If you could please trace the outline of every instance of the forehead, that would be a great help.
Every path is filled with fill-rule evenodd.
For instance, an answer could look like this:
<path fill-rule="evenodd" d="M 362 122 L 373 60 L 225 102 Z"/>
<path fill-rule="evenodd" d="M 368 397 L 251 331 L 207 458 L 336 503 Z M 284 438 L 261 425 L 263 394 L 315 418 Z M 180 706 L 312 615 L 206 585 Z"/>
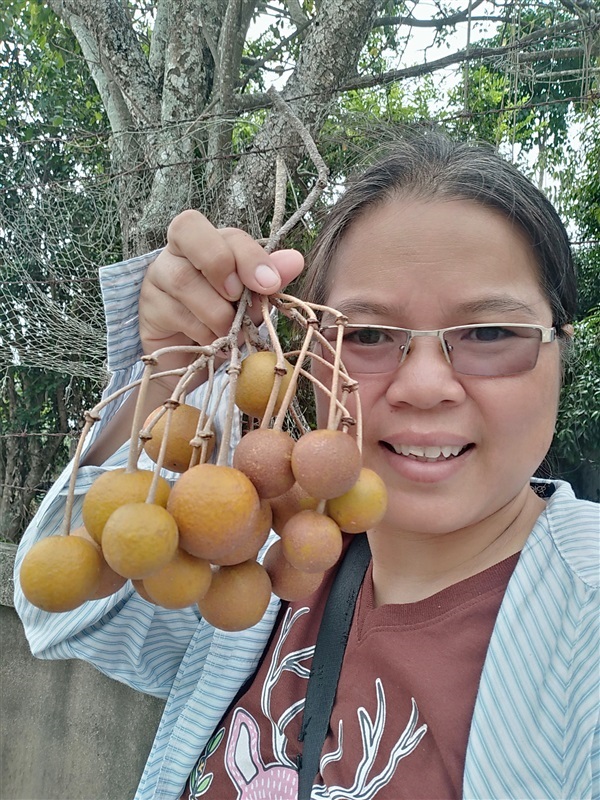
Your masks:
<path fill-rule="evenodd" d="M 467 200 L 418 201 L 402 198 L 392 200 L 368 210 L 349 227 L 340 243 L 330 266 L 328 304 L 346 313 L 360 314 L 362 305 L 366 310 L 375 306 L 405 315 L 412 312 L 429 315 L 484 314 L 516 313 L 529 308 L 534 315 L 548 317 L 549 304 L 540 285 L 539 269 L 534 252 L 525 234 L 500 213 Z"/>

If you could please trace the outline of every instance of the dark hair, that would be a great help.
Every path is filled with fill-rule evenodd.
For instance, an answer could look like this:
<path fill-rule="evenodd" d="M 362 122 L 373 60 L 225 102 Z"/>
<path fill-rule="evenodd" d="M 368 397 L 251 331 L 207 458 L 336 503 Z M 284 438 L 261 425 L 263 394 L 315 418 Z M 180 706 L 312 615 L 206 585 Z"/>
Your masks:
<path fill-rule="evenodd" d="M 309 255 L 302 296 L 310 302 L 325 303 L 327 298 L 329 266 L 339 244 L 349 227 L 366 211 L 393 198 L 408 197 L 418 200 L 451 199 L 467 199 L 500 212 L 524 231 L 530 242 L 539 264 L 541 284 L 551 305 L 554 324 L 560 332 L 562 326 L 574 320 L 577 302 L 576 275 L 568 234 L 553 205 L 518 169 L 504 159 L 489 145 L 473 145 L 456 142 L 439 132 L 428 131 L 407 137 L 388 146 L 384 155 L 348 183 L 347 189 L 330 211 Z"/>

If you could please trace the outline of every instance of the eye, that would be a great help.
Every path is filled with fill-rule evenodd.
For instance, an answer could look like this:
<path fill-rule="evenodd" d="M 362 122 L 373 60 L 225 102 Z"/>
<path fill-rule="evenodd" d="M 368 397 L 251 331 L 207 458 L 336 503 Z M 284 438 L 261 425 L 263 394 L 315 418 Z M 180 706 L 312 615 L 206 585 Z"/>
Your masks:
<path fill-rule="evenodd" d="M 462 338 L 468 341 L 477 342 L 498 342 L 515 336 L 515 331 L 505 327 L 497 326 L 484 326 L 465 330 Z"/>
<path fill-rule="evenodd" d="M 392 340 L 385 330 L 366 327 L 356 329 L 348 330 L 344 338 L 345 342 L 358 345 L 371 346 L 384 344 Z"/>

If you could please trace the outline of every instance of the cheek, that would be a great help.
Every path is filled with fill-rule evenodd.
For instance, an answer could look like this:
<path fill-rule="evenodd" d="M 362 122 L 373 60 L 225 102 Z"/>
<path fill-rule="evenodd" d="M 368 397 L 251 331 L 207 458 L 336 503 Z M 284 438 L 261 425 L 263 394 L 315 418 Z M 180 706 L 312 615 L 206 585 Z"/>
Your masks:
<path fill-rule="evenodd" d="M 480 387 L 478 391 L 473 390 L 471 396 L 479 410 L 483 424 L 484 434 L 490 438 L 493 445 L 516 460 L 523 460 L 531 461 L 534 470 L 544 458 L 550 446 L 555 428 L 560 386 L 557 371 L 549 371 L 545 374 L 528 377 L 507 384 L 505 389 L 493 385 Z"/>

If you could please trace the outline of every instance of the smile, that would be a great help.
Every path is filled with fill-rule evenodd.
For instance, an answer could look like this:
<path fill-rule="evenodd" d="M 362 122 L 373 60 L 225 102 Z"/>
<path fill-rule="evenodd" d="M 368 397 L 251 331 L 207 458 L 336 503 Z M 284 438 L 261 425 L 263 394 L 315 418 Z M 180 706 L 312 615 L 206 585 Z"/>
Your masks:
<path fill-rule="evenodd" d="M 461 454 L 469 445 L 465 446 L 455 445 L 427 446 L 406 445 L 402 444 L 398 445 L 393 445 L 385 443 L 388 448 L 392 450 L 398 455 L 414 458 L 415 460 L 431 462 L 453 458 Z"/>

